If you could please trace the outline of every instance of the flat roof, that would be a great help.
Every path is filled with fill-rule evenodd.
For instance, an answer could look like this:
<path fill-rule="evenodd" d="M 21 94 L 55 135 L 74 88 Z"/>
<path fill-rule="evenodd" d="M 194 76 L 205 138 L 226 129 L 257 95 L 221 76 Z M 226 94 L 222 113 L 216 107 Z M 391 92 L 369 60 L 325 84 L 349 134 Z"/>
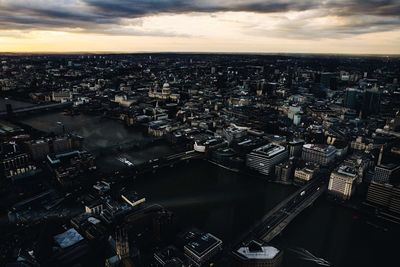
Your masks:
<path fill-rule="evenodd" d="M 249 259 L 271 259 L 275 258 L 277 254 L 279 254 L 280 251 L 276 248 L 271 246 L 261 246 L 259 251 L 251 251 L 249 247 L 247 246 L 245 247 L 240 247 L 237 251 L 237 253 Z"/>
<path fill-rule="evenodd" d="M 331 153 L 335 151 L 336 149 L 335 147 L 327 145 L 321 144 L 305 144 L 304 143 L 303 148 L 314 150 L 320 152 L 327 153 Z"/>
<path fill-rule="evenodd" d="M 184 239 L 188 242 L 187 243 L 184 247 L 191 251 L 197 255 L 201 257 L 202 256 L 209 250 L 214 247 L 222 243 L 222 241 L 213 235 L 209 233 L 206 233 L 190 231 L 185 235 Z"/>
<path fill-rule="evenodd" d="M 271 157 L 280 153 L 284 151 L 285 149 L 286 148 L 280 145 L 270 143 L 268 144 L 263 146 L 255 149 L 252 151 L 266 155 L 267 157 Z"/>
<path fill-rule="evenodd" d="M 62 233 L 55 236 L 54 235 L 54 239 L 58 245 L 62 248 L 66 248 L 71 246 L 83 240 L 83 237 L 73 228 L 72 228 Z"/>
<path fill-rule="evenodd" d="M 306 142 L 302 139 L 294 139 L 290 141 L 289 140 L 289 144 L 295 145 L 296 144 L 300 144 Z"/>
<path fill-rule="evenodd" d="M 351 166 L 344 164 L 340 166 L 339 167 L 337 170 L 338 174 L 339 173 L 347 176 L 354 177 L 357 175 L 356 169 Z"/>
<path fill-rule="evenodd" d="M 393 171 L 394 170 L 395 170 L 400 167 L 400 165 L 392 163 L 387 163 L 389 164 L 381 164 L 376 166 L 376 168 L 381 168 Z"/>
<path fill-rule="evenodd" d="M 161 263 L 170 263 L 178 262 L 176 263 L 182 262 L 181 258 L 183 255 L 176 247 L 172 246 L 168 246 L 168 247 L 162 249 L 154 253 L 154 257 Z"/>

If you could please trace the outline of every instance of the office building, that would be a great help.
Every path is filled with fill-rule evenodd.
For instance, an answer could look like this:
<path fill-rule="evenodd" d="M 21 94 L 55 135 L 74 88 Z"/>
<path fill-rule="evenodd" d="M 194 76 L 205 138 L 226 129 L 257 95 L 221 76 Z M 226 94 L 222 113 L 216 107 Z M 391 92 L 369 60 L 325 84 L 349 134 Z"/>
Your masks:
<path fill-rule="evenodd" d="M 224 139 L 220 137 L 208 137 L 201 140 L 196 140 L 193 146 L 193 149 L 198 152 L 202 153 L 206 153 L 211 152 L 219 148 L 227 147 L 228 146 L 228 142 Z"/>
<path fill-rule="evenodd" d="M 216 70 L 216 67 L 211 67 L 211 74 L 215 74 Z"/>
<path fill-rule="evenodd" d="M 325 90 L 329 89 L 330 90 L 336 90 L 337 88 L 337 80 L 335 76 L 335 73 L 327 72 L 322 72 L 321 75 L 320 79 L 321 89 L 325 91 Z"/>
<path fill-rule="evenodd" d="M 391 194 L 393 187 L 392 185 L 388 184 L 379 183 L 372 181 L 368 187 L 367 198 L 366 198 L 368 202 L 375 204 L 379 206 L 386 207 L 388 206 L 390 202 Z"/>
<path fill-rule="evenodd" d="M 50 147 L 48 141 L 49 140 L 35 140 L 37 141 L 32 141 L 27 143 L 28 147 L 29 152 L 30 151 L 33 160 L 41 160 L 45 158 L 50 152 Z"/>
<path fill-rule="evenodd" d="M 222 136 L 230 143 L 234 141 L 237 141 L 241 139 L 247 135 L 247 129 L 244 127 L 229 126 L 229 127 L 224 128 L 222 132 Z"/>
<path fill-rule="evenodd" d="M 302 159 L 306 161 L 314 162 L 323 166 L 327 166 L 335 160 L 336 148 L 332 146 L 325 145 L 311 144 L 306 144 L 304 145 L 303 146 L 302 155 Z"/>
<path fill-rule="evenodd" d="M 392 195 L 391 200 L 389 206 L 389 211 L 400 215 L 400 187 L 396 186 L 398 187 L 393 187 L 392 191 Z"/>
<path fill-rule="evenodd" d="M 284 184 L 291 184 L 293 179 L 294 171 L 294 167 L 292 161 L 288 160 L 290 161 L 282 162 L 275 166 L 275 173 L 276 181 L 277 181 Z"/>
<path fill-rule="evenodd" d="M 296 168 L 294 174 L 294 183 L 298 185 L 302 185 L 313 179 L 319 171 L 319 165 L 316 164 L 312 162 L 307 162 L 304 167 L 300 168 Z"/>
<path fill-rule="evenodd" d="M 363 181 L 364 177 L 368 170 L 370 170 L 374 165 L 370 154 L 364 153 L 363 154 L 359 153 L 355 153 L 345 159 L 344 163 L 356 169 L 357 173 L 357 181 L 356 179 L 357 184 L 359 184 Z"/>
<path fill-rule="evenodd" d="M 61 248 L 66 248 L 74 245 L 77 243 L 78 243 L 85 239 L 73 228 L 72 228 L 70 229 L 69 229 L 64 232 L 54 236 L 53 238 L 56 244 Z"/>
<path fill-rule="evenodd" d="M 292 119 L 290 120 L 294 121 L 294 116 L 302 112 L 301 106 L 297 105 L 292 105 L 290 106 L 289 106 L 287 115 L 289 119 Z"/>
<path fill-rule="evenodd" d="M 381 95 L 377 87 L 374 88 L 365 90 L 363 99 L 362 110 L 362 114 L 365 119 L 368 115 L 378 114 L 380 110 L 380 107 Z"/>
<path fill-rule="evenodd" d="M 342 164 L 344 165 L 339 166 L 335 171 L 331 173 L 328 187 L 329 193 L 343 199 L 343 200 L 347 200 L 351 197 L 355 190 L 355 187 L 358 175 L 356 170 L 352 167 L 348 165 Z"/>
<path fill-rule="evenodd" d="M 368 139 L 361 137 L 363 136 L 359 136 L 354 140 L 352 140 L 350 144 L 352 149 L 357 150 L 364 151 L 368 151 L 373 149 L 374 148 L 373 141 L 371 140 L 366 140 Z"/>
<path fill-rule="evenodd" d="M 239 247 L 238 249 L 233 252 L 235 258 L 236 264 L 233 266 L 244 267 L 277 267 L 282 265 L 283 256 L 283 252 L 278 249 L 274 247 L 265 245 L 257 241 L 253 240 L 243 246 Z"/>
<path fill-rule="evenodd" d="M 71 228 L 61 233 L 59 233 L 53 236 L 53 245 L 48 249 L 53 252 L 50 255 L 46 253 L 46 265 L 51 266 L 76 266 L 89 259 L 90 255 L 89 251 L 90 247 L 88 241 L 79 233 L 73 228 Z M 51 226 L 45 229 L 51 232 Z M 40 250 L 38 248 L 35 252 Z M 46 240 L 47 242 L 50 240 Z"/>
<path fill-rule="evenodd" d="M 154 253 L 154 258 L 157 264 L 157 266 L 180 267 L 187 266 L 184 262 L 185 261 L 184 256 L 176 247 L 172 246 L 168 246 Z"/>
<path fill-rule="evenodd" d="M 274 167 L 288 158 L 288 153 L 287 149 L 283 146 L 270 143 L 266 145 L 253 150 L 252 152 L 247 155 L 246 160 L 246 165 L 250 168 L 255 170 L 263 174 L 268 175 L 272 173 Z"/>
<path fill-rule="evenodd" d="M 202 232 L 196 229 L 194 229 L 184 233 L 181 237 L 184 243 L 184 252 L 186 257 L 196 266 L 201 266 L 211 260 L 213 256 L 220 252 L 222 249 L 222 241 L 218 238 L 211 234 Z"/>
<path fill-rule="evenodd" d="M 72 149 L 71 144 L 71 140 L 67 137 L 58 137 L 60 138 L 55 138 L 52 142 L 53 148 L 53 152 L 55 153 L 59 153 L 67 151 Z"/>
<path fill-rule="evenodd" d="M 237 156 L 237 152 L 234 149 L 230 148 L 219 148 L 212 152 L 211 157 L 211 159 L 215 162 L 223 165 L 227 167 L 237 168 L 242 167 L 243 167 L 244 163 L 243 159 Z"/>
<path fill-rule="evenodd" d="M 100 240 L 106 236 L 107 230 L 104 223 L 101 220 L 99 216 L 91 214 L 86 213 L 82 213 L 74 217 L 70 220 L 71 225 L 81 233 L 86 239 L 91 240 Z"/>
<path fill-rule="evenodd" d="M 53 91 L 52 94 L 52 101 L 57 102 L 65 102 L 72 101 L 72 92 L 68 91 L 69 90 L 66 90 L 62 91 Z"/>
<path fill-rule="evenodd" d="M 293 157 L 300 158 L 302 153 L 302 148 L 304 144 L 304 140 L 300 139 L 294 139 L 288 143 L 289 155 L 291 157 Z"/>
<path fill-rule="evenodd" d="M 359 89 L 353 88 L 347 88 L 345 91 L 344 100 L 344 104 L 343 102 L 344 107 L 351 109 L 358 110 L 356 111 L 360 110 L 363 98 L 363 91 Z"/>
<path fill-rule="evenodd" d="M 379 183 L 375 182 L 371 182 L 369 186 L 366 199 L 368 203 L 377 207 L 378 208 L 387 212 L 392 216 L 394 216 L 400 219 L 400 187 L 387 184 Z"/>
<path fill-rule="evenodd" d="M 246 155 L 256 148 L 257 148 L 268 143 L 266 140 L 257 136 L 252 136 L 248 135 L 248 136 L 239 142 L 238 143 L 234 142 L 234 143 L 230 145 L 237 151 L 240 156 L 244 156 Z"/>
<path fill-rule="evenodd" d="M 85 212 L 89 214 L 101 214 L 102 210 L 103 212 L 104 206 L 102 200 L 98 198 L 94 199 L 93 199 L 87 203 L 85 203 Z"/>
<path fill-rule="evenodd" d="M 400 171 L 400 165 L 392 164 L 381 164 L 375 167 L 375 175 L 374 173 L 373 181 L 383 183 L 387 183 L 394 182 L 395 180 L 399 181 Z"/>

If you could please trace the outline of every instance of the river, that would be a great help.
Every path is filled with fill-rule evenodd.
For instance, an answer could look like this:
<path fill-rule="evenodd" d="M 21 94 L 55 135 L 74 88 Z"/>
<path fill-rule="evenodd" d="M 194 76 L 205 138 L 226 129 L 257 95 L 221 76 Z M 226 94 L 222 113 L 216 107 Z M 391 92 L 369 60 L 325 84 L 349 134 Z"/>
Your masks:
<path fill-rule="evenodd" d="M 205 161 L 198 160 L 186 163 L 179 164 L 172 168 L 166 168 L 145 176 L 134 185 L 134 189 L 145 196 L 148 203 L 158 203 L 173 211 L 176 215 L 180 224 L 185 227 L 194 226 L 214 234 L 219 237 L 226 243 L 233 241 L 245 230 L 282 200 L 296 190 L 294 187 L 275 184 L 226 170 Z M 377 221 L 366 217 L 356 212 L 327 201 L 323 195 L 314 205 L 308 208 L 295 219 L 272 243 L 285 251 L 284 260 L 285 266 L 319 266 L 315 263 L 306 261 L 289 249 L 296 248 L 304 248 L 316 256 L 326 259 L 334 266 L 397 266 L 397 244 L 400 234 L 399 227 Z M 136 140 L 141 141 L 152 138 L 135 129 L 128 128 L 118 122 L 96 116 L 80 115 L 72 117 L 65 116 L 60 113 L 50 113 L 22 119 L 21 121 L 43 131 L 62 132 L 56 121 L 61 121 L 65 126 L 67 132 L 75 132 L 85 137 L 84 145 L 87 150 L 105 147 Z M 121 155 L 136 163 L 172 153 L 167 145 L 155 146 L 138 151 L 130 152 Z M 104 156 L 99 159 L 103 168 L 119 168 L 115 156 Z"/>

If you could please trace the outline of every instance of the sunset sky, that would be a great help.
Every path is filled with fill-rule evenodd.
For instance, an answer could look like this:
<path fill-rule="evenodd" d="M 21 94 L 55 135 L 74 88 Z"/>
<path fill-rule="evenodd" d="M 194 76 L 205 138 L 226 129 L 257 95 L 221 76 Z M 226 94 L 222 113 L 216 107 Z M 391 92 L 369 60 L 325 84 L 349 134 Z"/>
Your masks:
<path fill-rule="evenodd" d="M 400 0 L 312 0 L 308 1 L 294 0 L 261 1 L 257 0 L 204 0 L 198 1 L 168 0 L 26 0 L 0 0 L 0 52 L 157 52 L 161 51 L 194 52 L 266 52 L 335 53 L 377 54 L 400 54 Z"/>

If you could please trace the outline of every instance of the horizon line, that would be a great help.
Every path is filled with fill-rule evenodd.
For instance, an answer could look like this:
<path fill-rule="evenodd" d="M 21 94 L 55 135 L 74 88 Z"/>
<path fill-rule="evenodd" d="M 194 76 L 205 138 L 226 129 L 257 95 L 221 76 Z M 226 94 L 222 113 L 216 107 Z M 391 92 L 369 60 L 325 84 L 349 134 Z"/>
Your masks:
<path fill-rule="evenodd" d="M 66 55 L 88 55 L 92 54 L 101 55 L 113 55 L 146 54 L 194 54 L 192 55 L 201 54 L 214 54 L 237 55 L 301 55 L 305 55 L 346 56 L 354 56 L 377 57 L 400 57 L 400 53 L 357 53 L 335 52 L 263 52 L 241 51 L 226 51 L 222 52 L 214 51 L 28 51 L 24 52 L 10 51 L 6 51 L 4 52 L 0 51 L 0 55 Z"/>

